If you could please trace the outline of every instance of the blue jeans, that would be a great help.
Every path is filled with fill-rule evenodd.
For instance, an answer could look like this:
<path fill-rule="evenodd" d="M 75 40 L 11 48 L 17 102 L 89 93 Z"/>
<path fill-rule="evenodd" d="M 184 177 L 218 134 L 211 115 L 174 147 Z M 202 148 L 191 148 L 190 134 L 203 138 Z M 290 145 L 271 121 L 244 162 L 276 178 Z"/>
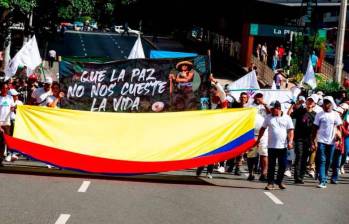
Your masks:
<path fill-rule="evenodd" d="M 338 175 L 340 167 L 342 155 L 340 150 L 334 150 L 332 162 L 331 168 L 332 166 L 332 178 L 330 178 L 334 181 L 337 181 L 338 179 Z"/>
<path fill-rule="evenodd" d="M 345 146 L 345 150 L 343 155 L 342 156 L 341 162 L 340 166 L 343 166 L 345 164 L 347 156 L 349 155 L 349 136 L 347 137 L 345 137 L 345 142 L 344 140 Z"/>
<path fill-rule="evenodd" d="M 327 176 L 328 170 L 332 161 L 335 145 L 330 145 L 318 142 L 318 148 L 316 154 L 316 166 L 317 172 L 319 176 L 319 182 L 325 184 L 327 183 Z"/>
<path fill-rule="evenodd" d="M 268 148 L 268 184 L 274 184 L 275 175 L 276 161 L 277 159 L 278 161 L 278 167 L 277 178 L 275 182 L 277 184 L 281 184 L 283 179 L 287 161 L 287 150 L 286 148 L 282 149 Z"/>

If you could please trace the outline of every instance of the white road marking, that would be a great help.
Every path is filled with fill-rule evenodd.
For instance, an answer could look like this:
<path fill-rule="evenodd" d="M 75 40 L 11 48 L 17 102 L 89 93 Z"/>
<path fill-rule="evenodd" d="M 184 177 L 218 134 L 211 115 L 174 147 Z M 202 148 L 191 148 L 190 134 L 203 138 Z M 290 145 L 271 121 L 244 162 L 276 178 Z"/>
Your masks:
<path fill-rule="evenodd" d="M 128 59 L 128 57 L 126 56 L 123 57 L 126 59 Z"/>
<path fill-rule="evenodd" d="M 66 224 L 66 223 L 70 217 L 72 215 L 68 214 L 61 214 L 55 223 L 56 224 Z"/>
<path fill-rule="evenodd" d="M 83 47 L 83 51 L 86 51 L 85 47 L 84 49 Z"/>
<path fill-rule="evenodd" d="M 117 47 L 120 49 L 120 46 Z"/>
<path fill-rule="evenodd" d="M 87 56 L 87 53 L 85 53 L 85 56 Z"/>
<path fill-rule="evenodd" d="M 276 204 L 283 205 L 284 203 L 280 200 L 273 194 L 270 192 L 263 192 Z"/>
<path fill-rule="evenodd" d="M 123 53 L 125 52 L 121 50 L 122 55 Z"/>
<path fill-rule="evenodd" d="M 85 46 L 83 42 L 82 44 L 83 48 Z"/>
<path fill-rule="evenodd" d="M 86 192 L 91 182 L 89 181 L 83 181 L 83 182 L 78 190 L 78 192 L 82 192 L 82 193 Z"/>

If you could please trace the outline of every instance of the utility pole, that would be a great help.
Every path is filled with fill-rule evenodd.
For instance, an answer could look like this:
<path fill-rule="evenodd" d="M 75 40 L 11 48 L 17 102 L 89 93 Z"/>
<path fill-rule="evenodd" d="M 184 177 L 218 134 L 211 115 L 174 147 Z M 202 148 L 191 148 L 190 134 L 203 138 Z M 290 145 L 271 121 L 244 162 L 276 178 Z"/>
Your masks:
<path fill-rule="evenodd" d="M 340 12 L 339 19 L 339 24 L 337 32 L 336 52 L 335 59 L 335 77 L 334 77 L 336 82 L 341 83 L 342 79 L 343 59 L 343 52 L 344 44 L 345 30 L 346 20 L 347 4 L 347 0 L 341 0 Z"/>

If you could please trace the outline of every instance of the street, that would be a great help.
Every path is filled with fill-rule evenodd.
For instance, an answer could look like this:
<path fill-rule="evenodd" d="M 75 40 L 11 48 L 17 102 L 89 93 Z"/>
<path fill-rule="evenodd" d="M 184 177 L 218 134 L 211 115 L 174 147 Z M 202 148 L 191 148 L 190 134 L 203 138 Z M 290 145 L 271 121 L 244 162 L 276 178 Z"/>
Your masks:
<path fill-rule="evenodd" d="M 127 58 L 137 38 L 135 35 L 125 36 L 115 33 L 100 33 L 92 32 L 70 31 L 66 31 L 63 38 L 57 38 L 57 40 L 49 43 L 47 49 L 47 51 L 54 49 L 56 50 L 58 55 L 63 56 L 104 57 L 108 57 L 114 60 L 128 59 Z M 143 40 L 142 43 L 145 55 L 149 56 L 150 50 L 154 48 L 150 46 L 148 42 Z"/>
<path fill-rule="evenodd" d="M 68 176 L 60 175 L 72 172 L 37 167 L 13 166 L 2 167 L 1 180 L 1 202 L 0 214 L 2 218 L 1 224 L 20 223 L 32 224 L 51 223 L 87 224 L 106 223 L 229 223 L 346 223 L 349 217 L 347 203 L 349 196 L 348 191 L 349 176 L 346 174 L 340 178 L 339 184 L 335 185 L 329 184 L 327 189 L 316 189 L 317 182 L 309 178 L 305 178 L 305 185 L 294 185 L 293 180 L 286 177 L 287 191 L 276 190 L 268 192 L 264 191 L 265 184 L 257 181 L 250 182 L 246 180 L 246 171 L 240 176 L 214 173 L 214 179 L 208 179 L 203 175 L 197 179 L 194 170 L 189 170 L 132 177 L 108 177 L 85 175 L 73 173 Z"/>

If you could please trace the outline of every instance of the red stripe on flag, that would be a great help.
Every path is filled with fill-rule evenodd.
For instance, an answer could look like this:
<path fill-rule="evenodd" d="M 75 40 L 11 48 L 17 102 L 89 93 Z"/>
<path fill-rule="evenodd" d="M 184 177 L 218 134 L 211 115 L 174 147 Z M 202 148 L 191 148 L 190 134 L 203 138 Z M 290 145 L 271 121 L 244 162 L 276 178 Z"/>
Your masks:
<path fill-rule="evenodd" d="M 116 160 L 81 154 L 46 146 L 39 144 L 11 137 L 12 136 L 5 135 L 5 139 L 7 144 L 10 149 L 17 151 L 34 159 L 40 161 L 65 169 L 81 171 L 90 173 L 109 174 L 135 174 L 150 173 L 172 171 L 197 167 L 218 162 L 233 158 L 240 155 L 252 147 L 256 141 L 252 139 L 226 152 L 215 154 L 211 156 L 206 156 L 183 160 L 150 162 L 136 161 Z"/>

